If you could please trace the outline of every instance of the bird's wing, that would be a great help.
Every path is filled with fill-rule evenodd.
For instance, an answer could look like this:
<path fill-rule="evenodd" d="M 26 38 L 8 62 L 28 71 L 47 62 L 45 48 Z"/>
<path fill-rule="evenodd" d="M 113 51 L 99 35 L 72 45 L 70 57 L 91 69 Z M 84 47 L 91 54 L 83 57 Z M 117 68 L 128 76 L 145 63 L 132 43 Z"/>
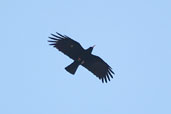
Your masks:
<path fill-rule="evenodd" d="M 56 32 L 58 34 L 56 35 L 52 34 L 51 33 L 52 37 L 48 37 L 52 40 L 47 41 L 51 43 L 50 45 L 51 45 L 58 49 L 58 50 L 62 52 L 74 60 L 76 60 L 78 57 L 84 50 L 80 44 L 67 36 L 66 35 L 62 35 Z"/>
<path fill-rule="evenodd" d="M 90 71 L 99 78 L 103 82 L 105 81 L 106 83 L 108 83 L 106 82 L 111 80 L 109 79 L 114 77 L 111 75 L 115 73 L 113 72 L 111 67 L 104 61 L 99 57 L 91 54 L 90 57 L 89 56 L 87 60 L 85 60 L 84 64 L 81 64 Z"/>

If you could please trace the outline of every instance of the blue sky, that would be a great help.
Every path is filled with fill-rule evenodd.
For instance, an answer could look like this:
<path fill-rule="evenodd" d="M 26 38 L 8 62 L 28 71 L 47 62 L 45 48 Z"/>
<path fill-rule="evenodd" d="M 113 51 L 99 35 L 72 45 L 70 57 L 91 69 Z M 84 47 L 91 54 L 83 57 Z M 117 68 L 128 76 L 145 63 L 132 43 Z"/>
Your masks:
<path fill-rule="evenodd" d="M 44 1 L 40 0 L 29 0 L 25 1 L 21 0 L 5 0 L 0 2 L 0 39 L 1 43 L 0 48 L 1 56 L 0 63 L 0 113 L 3 114 L 162 114 L 171 114 L 171 96 L 171 20 L 171 0 L 119 0 L 121 1 L 111 0 L 48 0 Z M 88 48 L 89 46 L 96 45 L 93 54 L 97 55 L 104 59 L 113 69 L 116 74 L 113 80 L 107 84 L 103 84 L 97 78 L 83 67 L 79 67 L 74 77 L 63 69 L 73 61 L 55 49 L 49 46 L 47 41 L 50 34 L 56 32 L 67 35 L 81 43 L 84 48 Z"/>

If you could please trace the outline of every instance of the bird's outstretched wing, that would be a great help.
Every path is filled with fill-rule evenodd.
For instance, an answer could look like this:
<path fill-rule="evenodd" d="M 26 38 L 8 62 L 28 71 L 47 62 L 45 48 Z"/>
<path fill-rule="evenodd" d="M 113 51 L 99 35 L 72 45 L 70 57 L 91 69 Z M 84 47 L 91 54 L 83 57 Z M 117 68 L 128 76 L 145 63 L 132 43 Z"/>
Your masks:
<path fill-rule="evenodd" d="M 82 65 L 90 71 L 99 78 L 103 83 L 105 80 L 106 84 L 108 80 L 109 81 L 111 80 L 109 79 L 114 77 L 111 75 L 115 73 L 113 72 L 111 67 L 99 57 L 91 54 L 89 58 L 86 60 L 85 61 L 84 65 L 83 63 Z"/>
<path fill-rule="evenodd" d="M 52 34 L 50 34 L 54 37 L 48 37 L 52 40 L 47 41 L 52 43 L 48 45 L 51 45 L 58 49 L 58 50 L 62 52 L 74 60 L 76 60 L 78 57 L 84 50 L 80 44 L 67 36 L 66 35 L 62 35 L 56 32 L 57 34 L 58 35 Z"/>

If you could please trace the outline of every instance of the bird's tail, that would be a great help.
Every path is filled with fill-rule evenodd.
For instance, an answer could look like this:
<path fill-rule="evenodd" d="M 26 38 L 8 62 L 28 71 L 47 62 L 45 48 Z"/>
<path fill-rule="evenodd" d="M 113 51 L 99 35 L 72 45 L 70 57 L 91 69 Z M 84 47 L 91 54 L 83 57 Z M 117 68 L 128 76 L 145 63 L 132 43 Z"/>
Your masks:
<path fill-rule="evenodd" d="M 74 61 L 74 62 L 70 64 L 70 65 L 65 68 L 69 73 L 74 74 L 75 74 L 76 71 L 79 65 L 80 64 L 76 61 Z"/>

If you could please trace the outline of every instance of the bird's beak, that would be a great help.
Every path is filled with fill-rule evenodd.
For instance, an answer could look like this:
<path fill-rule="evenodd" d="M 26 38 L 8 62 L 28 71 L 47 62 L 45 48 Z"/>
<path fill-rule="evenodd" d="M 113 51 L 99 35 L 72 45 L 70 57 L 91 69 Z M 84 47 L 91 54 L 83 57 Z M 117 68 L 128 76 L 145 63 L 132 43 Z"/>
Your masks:
<path fill-rule="evenodd" d="M 94 48 L 96 45 L 91 46 Z"/>

